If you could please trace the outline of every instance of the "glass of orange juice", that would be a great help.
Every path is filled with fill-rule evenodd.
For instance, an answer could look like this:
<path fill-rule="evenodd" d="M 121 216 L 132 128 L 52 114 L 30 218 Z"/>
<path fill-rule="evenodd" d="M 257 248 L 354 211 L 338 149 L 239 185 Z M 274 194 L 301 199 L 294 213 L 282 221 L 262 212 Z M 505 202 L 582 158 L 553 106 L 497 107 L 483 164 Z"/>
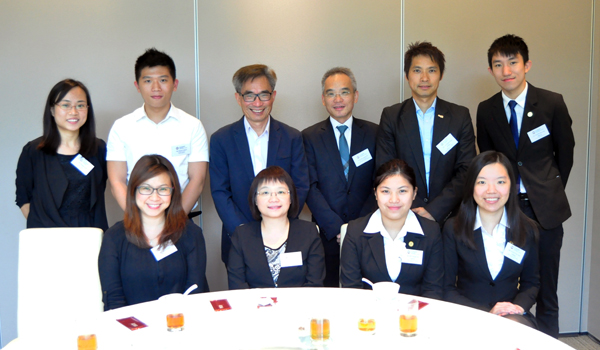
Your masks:
<path fill-rule="evenodd" d="M 400 329 L 400 335 L 407 337 L 413 337 L 417 335 L 417 314 L 419 305 L 418 301 L 413 299 L 406 304 L 401 306 L 400 311 L 400 317 L 399 321 Z"/>
<path fill-rule="evenodd" d="M 79 335 L 77 341 L 78 346 L 78 350 L 96 350 L 97 348 L 97 339 L 95 334 L 88 334 L 86 335 Z"/>
<path fill-rule="evenodd" d="M 184 325 L 183 304 L 184 298 L 183 294 L 177 293 L 165 295 L 159 298 L 162 304 L 166 316 L 167 330 L 171 332 L 175 332 L 184 330 Z"/>
<path fill-rule="evenodd" d="M 311 339 L 314 341 L 325 341 L 329 340 L 330 336 L 330 323 L 329 319 L 325 318 L 312 318 L 310 322 L 310 329 Z"/>

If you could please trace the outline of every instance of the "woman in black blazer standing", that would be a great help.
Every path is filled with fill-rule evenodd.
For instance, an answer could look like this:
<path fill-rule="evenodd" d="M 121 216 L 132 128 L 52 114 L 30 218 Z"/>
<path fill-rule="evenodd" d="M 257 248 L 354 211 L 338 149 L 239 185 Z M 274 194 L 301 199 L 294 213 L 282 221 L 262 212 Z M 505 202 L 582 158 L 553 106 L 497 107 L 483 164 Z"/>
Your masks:
<path fill-rule="evenodd" d="M 324 252 L 315 223 L 292 218 L 298 213 L 298 201 L 295 187 L 289 174 L 279 166 L 271 166 L 258 173 L 250 188 L 248 199 L 252 214 L 256 221 L 239 226 L 232 235 L 232 244 L 229 255 L 228 272 L 229 289 L 288 287 L 322 287 L 325 275 Z"/>
<path fill-rule="evenodd" d="M 443 263 L 442 240 L 438 224 L 413 213 L 411 207 L 417 191 L 414 171 L 403 160 L 393 159 L 383 164 L 377 171 L 374 183 L 375 195 L 379 209 L 367 216 L 350 222 L 343 242 L 340 262 L 342 287 L 367 288 L 360 280 L 364 277 L 374 282 L 390 281 L 400 284 L 400 293 L 423 296 L 438 299 L 442 299 Z"/>
<path fill-rule="evenodd" d="M 537 236 L 536 225 L 520 211 L 517 195 L 517 183 L 509 161 L 505 155 L 499 152 L 487 151 L 474 158 L 466 174 L 465 191 L 458 215 L 447 222 L 444 228 L 444 300 L 476 308 L 511 319 L 535 327 L 535 319 L 528 311 L 535 302 L 539 286 Z"/>
<path fill-rule="evenodd" d="M 25 145 L 19 159 L 16 172 L 16 202 L 27 221 L 27 228 L 64 227 L 95 227 L 106 230 L 108 226 L 105 209 L 104 193 L 107 179 L 106 164 L 106 146 L 103 140 L 96 138 L 94 112 L 89 92 L 81 82 L 69 78 L 59 82 L 51 89 L 46 102 L 43 118 L 43 135 Z"/>

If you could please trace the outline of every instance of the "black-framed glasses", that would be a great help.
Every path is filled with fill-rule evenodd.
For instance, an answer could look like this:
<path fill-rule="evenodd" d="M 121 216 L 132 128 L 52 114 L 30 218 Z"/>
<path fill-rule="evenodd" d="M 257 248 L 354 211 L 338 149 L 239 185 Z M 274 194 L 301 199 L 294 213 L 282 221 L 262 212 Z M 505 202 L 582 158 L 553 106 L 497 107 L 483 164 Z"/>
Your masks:
<path fill-rule="evenodd" d="M 276 197 L 282 197 L 286 196 L 290 194 L 290 191 L 286 191 L 282 190 L 272 191 L 264 190 L 257 192 L 258 197 L 259 196 L 265 198 L 271 197 L 272 194 L 275 194 Z"/>
<path fill-rule="evenodd" d="M 77 111 L 86 110 L 89 106 L 85 103 L 78 103 L 74 104 L 67 102 L 61 102 L 56 104 L 58 106 L 63 110 L 68 111 L 72 110 L 73 106 Z"/>
<path fill-rule="evenodd" d="M 253 94 L 255 93 L 247 92 L 249 93 L 242 94 L 243 100 L 246 102 L 254 102 L 258 96 L 260 101 L 267 101 L 271 100 L 272 92 L 262 92 L 258 94 Z"/>
<path fill-rule="evenodd" d="M 170 196 L 173 192 L 174 188 L 170 187 L 162 186 L 158 188 L 154 188 L 149 186 L 143 185 L 137 187 L 137 190 L 140 195 L 151 195 L 156 191 L 159 196 Z"/>

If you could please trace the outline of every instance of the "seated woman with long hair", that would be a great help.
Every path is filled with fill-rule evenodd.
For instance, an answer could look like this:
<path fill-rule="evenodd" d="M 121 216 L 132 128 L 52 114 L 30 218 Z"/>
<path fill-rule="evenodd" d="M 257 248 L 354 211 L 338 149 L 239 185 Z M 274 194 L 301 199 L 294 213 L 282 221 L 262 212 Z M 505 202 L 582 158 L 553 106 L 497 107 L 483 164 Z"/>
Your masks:
<path fill-rule="evenodd" d="M 155 300 L 164 295 L 172 293 L 182 293 L 189 287 L 197 283 L 196 292 L 208 291 L 205 277 L 206 267 L 206 253 L 204 237 L 200 228 L 188 219 L 181 202 L 181 191 L 177 175 L 171 163 L 165 158 L 159 155 L 148 155 L 139 159 L 132 171 L 127 189 L 126 208 L 124 220 L 115 224 L 104 235 L 98 261 L 105 310 Z"/>
<path fill-rule="evenodd" d="M 444 280 L 444 300 L 476 308 L 535 327 L 535 319 L 528 311 L 535 302 L 540 283 L 538 269 L 537 227 L 520 211 L 517 194 L 517 183 L 510 163 L 506 156 L 499 152 L 487 151 L 474 158 L 466 174 L 465 191 L 458 214 L 446 223 L 443 234 L 445 275 Z"/>
<path fill-rule="evenodd" d="M 340 261 L 341 269 L 340 281 L 343 287 L 369 288 L 360 280 L 364 277 L 373 282 L 395 282 L 399 284 L 401 293 L 442 299 L 443 261 L 442 241 L 439 227 L 436 222 L 420 217 L 410 209 L 417 192 L 414 170 L 401 160 L 394 159 L 385 163 L 377 170 L 374 185 L 376 199 L 379 209 L 369 215 L 352 221 L 348 224 L 347 233 L 343 241 Z"/>
<path fill-rule="evenodd" d="M 271 166 L 258 173 L 252 183 L 248 197 L 250 208 L 255 221 L 239 226 L 232 235 L 232 245 L 229 253 L 228 274 L 229 289 L 288 287 L 321 287 L 325 276 L 324 253 L 321 241 L 315 223 L 295 219 L 299 209 L 296 189 L 289 174 L 279 166 Z"/>

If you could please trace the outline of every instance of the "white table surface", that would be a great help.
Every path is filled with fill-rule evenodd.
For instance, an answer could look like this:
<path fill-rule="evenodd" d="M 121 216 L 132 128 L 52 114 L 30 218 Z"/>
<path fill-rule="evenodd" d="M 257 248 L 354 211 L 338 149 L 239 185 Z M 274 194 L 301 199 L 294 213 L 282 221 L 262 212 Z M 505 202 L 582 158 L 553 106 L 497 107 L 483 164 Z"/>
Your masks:
<path fill-rule="evenodd" d="M 416 299 L 430 303 L 418 312 L 418 335 L 412 339 L 399 336 L 399 323 L 396 305 L 415 298 L 411 296 L 399 294 L 394 302 L 377 301 L 373 291 L 367 290 L 328 288 L 280 288 L 217 292 L 191 295 L 185 298 L 185 330 L 174 333 L 166 331 L 166 316 L 163 306 L 159 301 L 144 303 L 109 311 L 72 325 L 40 325 L 40 337 L 26 339 L 21 338 L 5 347 L 6 350 L 34 349 L 77 349 L 77 334 L 94 333 L 98 336 L 98 350 L 117 349 L 358 349 L 504 349 L 508 350 L 553 349 L 573 349 L 565 344 L 540 332 L 501 317 L 463 306 L 425 298 Z M 303 340 L 308 336 L 310 318 L 315 316 L 329 318 L 331 326 L 331 339 L 323 345 L 315 345 Z M 360 312 L 368 304 L 376 319 L 376 330 L 374 335 L 363 334 L 356 328 Z M 115 320 L 133 316 L 147 324 L 147 328 L 131 331 Z M 233 309 L 226 311 L 214 312 L 210 300 L 227 299 Z M 278 302 L 274 307 L 257 308 L 259 297 L 278 297 Z"/>

